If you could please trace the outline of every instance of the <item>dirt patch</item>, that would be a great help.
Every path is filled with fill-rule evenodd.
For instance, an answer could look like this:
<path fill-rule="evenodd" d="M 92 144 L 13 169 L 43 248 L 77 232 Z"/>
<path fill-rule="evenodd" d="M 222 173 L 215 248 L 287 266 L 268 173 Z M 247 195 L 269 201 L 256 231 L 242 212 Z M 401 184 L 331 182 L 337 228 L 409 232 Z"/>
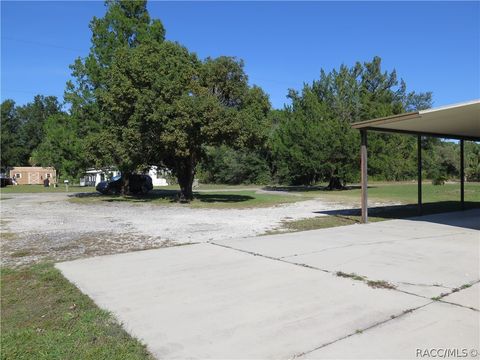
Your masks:
<path fill-rule="evenodd" d="M 166 247 L 177 245 L 174 241 L 132 233 L 117 234 L 102 232 L 88 232 L 80 234 L 59 235 L 56 237 L 52 237 L 42 234 L 34 235 L 30 234 L 17 236 L 17 241 L 9 242 L 2 242 L 1 247 L 1 259 L 4 266 L 14 267 L 32 264 L 41 261 L 63 261 L 86 257 L 104 255 Z"/>

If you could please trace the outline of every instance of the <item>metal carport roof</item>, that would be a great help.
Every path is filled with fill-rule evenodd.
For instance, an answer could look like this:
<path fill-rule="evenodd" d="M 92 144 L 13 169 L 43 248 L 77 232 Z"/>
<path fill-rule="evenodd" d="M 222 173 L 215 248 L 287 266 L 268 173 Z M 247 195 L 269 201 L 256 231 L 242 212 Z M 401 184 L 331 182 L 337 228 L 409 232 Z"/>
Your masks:
<path fill-rule="evenodd" d="M 458 139 L 480 141 L 480 99 L 468 102 L 445 106 L 437 108 L 412 112 L 381 118 L 359 122 L 352 124 L 353 128 L 360 129 L 402 133 Z"/>
<path fill-rule="evenodd" d="M 418 183 L 418 201 L 419 213 L 422 214 L 422 161 L 421 140 L 422 136 L 428 136 L 460 140 L 460 199 L 462 208 L 464 208 L 464 140 L 480 141 L 480 99 L 426 110 L 418 111 L 354 123 L 352 127 L 361 131 L 361 174 L 362 196 L 361 202 L 362 214 L 362 222 L 368 222 L 367 181 L 367 134 L 369 130 L 375 131 L 400 133 L 417 135 Z"/>

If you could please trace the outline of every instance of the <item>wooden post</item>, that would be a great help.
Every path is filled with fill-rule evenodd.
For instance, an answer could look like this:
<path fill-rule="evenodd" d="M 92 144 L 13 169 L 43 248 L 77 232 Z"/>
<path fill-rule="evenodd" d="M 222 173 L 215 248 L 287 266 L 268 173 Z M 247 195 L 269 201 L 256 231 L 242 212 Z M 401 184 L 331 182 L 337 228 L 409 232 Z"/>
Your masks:
<path fill-rule="evenodd" d="M 418 178 L 418 211 L 419 215 L 422 215 L 422 153 L 421 148 L 422 138 L 419 134 L 417 137 L 417 156 Z"/>
<path fill-rule="evenodd" d="M 367 195 L 368 183 L 367 179 L 368 175 L 367 158 L 367 130 L 360 130 L 361 136 L 361 219 L 362 223 L 368 223 L 368 202 Z"/>
<path fill-rule="evenodd" d="M 465 209 L 464 194 L 464 180 L 465 176 L 464 171 L 464 140 L 460 140 L 460 174 L 461 200 L 461 209 L 463 210 Z"/>

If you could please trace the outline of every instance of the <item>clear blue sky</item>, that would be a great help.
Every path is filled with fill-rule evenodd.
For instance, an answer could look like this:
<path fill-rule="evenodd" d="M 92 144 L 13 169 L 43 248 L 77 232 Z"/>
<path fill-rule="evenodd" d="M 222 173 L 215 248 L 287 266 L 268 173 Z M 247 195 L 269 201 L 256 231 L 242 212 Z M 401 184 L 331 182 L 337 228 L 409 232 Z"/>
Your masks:
<path fill-rule="evenodd" d="M 396 69 L 400 77 L 404 78 L 410 91 L 433 91 L 435 106 L 480 98 L 480 2 L 337 2 L 150 2 L 148 8 L 152 17 L 161 19 L 165 26 L 168 39 L 178 41 L 203 58 L 209 56 L 230 55 L 244 59 L 250 83 L 259 85 L 269 94 L 273 107 L 280 108 L 285 103 L 288 88 L 300 89 L 303 82 L 310 82 L 318 77 L 321 68 L 329 70 L 343 64 L 352 65 L 356 61 L 366 61 L 377 55 L 383 59 L 384 69 Z M 86 56 L 90 45 L 90 31 L 87 25 L 93 16 L 102 16 L 105 10 L 103 2 L 13 2 L 1 1 L 1 99 L 13 98 L 20 105 L 32 100 L 34 94 L 55 95 L 62 99 L 66 81 L 70 74 L 68 67 L 77 56 Z"/>

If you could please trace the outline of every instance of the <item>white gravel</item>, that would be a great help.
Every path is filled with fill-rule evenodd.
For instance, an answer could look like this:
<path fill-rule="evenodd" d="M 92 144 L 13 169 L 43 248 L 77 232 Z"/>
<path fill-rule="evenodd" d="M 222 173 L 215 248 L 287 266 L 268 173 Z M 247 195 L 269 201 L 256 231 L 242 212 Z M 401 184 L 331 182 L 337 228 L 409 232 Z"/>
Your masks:
<path fill-rule="evenodd" d="M 42 259 L 63 260 L 77 257 L 129 251 L 184 243 L 255 236 L 278 227 L 282 221 L 294 220 L 322 215 L 322 211 L 346 208 L 347 204 L 337 204 L 317 199 L 262 208 L 234 209 L 201 209 L 178 205 L 139 204 L 120 202 L 102 203 L 96 202 L 88 204 L 74 203 L 68 201 L 68 195 L 63 193 L 38 193 L 34 194 L 6 194 L 0 203 L 1 225 L 3 235 L 1 245 L 3 264 L 14 265 L 29 263 Z"/>

